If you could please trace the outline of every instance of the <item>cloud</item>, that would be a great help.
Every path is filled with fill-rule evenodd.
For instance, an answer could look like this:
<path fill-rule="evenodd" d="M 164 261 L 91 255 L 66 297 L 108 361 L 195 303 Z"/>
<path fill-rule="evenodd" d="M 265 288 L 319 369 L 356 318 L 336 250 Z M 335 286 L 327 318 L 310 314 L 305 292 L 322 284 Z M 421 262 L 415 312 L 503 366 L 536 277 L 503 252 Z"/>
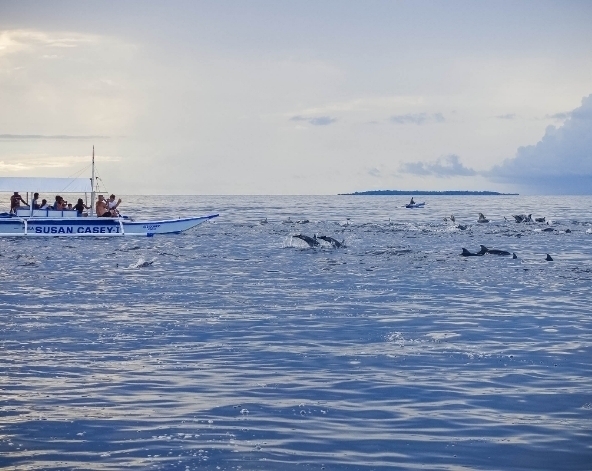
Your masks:
<path fill-rule="evenodd" d="M 0 140 L 77 140 L 100 139 L 109 139 L 109 136 L 93 135 L 46 135 L 24 134 L 0 134 Z"/>
<path fill-rule="evenodd" d="M 507 120 L 511 120 L 515 118 L 516 116 L 516 114 L 512 113 L 511 114 L 507 114 L 495 116 L 497 117 L 495 118 Z"/>
<path fill-rule="evenodd" d="M 382 174 L 381 170 L 376 167 L 372 167 L 367 170 L 367 174 L 373 177 L 380 178 L 382 177 Z"/>
<path fill-rule="evenodd" d="M 72 33 L 47 33 L 39 31 L 27 30 L 6 30 L 0 32 L 0 56 L 18 52 L 25 50 L 31 50 L 37 47 L 50 48 L 73 48 L 84 43 L 91 43 L 97 41 L 97 36 L 88 34 Z"/>
<path fill-rule="evenodd" d="M 427 122 L 443 123 L 445 119 L 442 113 L 437 113 L 430 115 L 426 113 L 418 113 L 414 114 L 410 113 L 408 114 L 398 115 L 394 115 L 389 118 L 389 122 L 396 124 L 414 124 L 421 125 Z"/>
<path fill-rule="evenodd" d="M 329 125 L 334 123 L 338 120 L 329 116 L 311 117 L 295 116 L 289 119 L 292 121 L 303 121 L 307 122 L 312 125 L 318 126 L 322 126 Z"/>
<path fill-rule="evenodd" d="M 27 165 L 23 164 L 19 162 L 13 163 L 8 163 L 4 161 L 0 161 L 0 170 L 8 172 L 15 172 L 29 170 L 31 167 Z"/>
<path fill-rule="evenodd" d="M 570 117 L 571 116 L 571 112 L 562 112 L 551 115 L 546 115 L 545 118 L 547 119 L 564 120 Z"/>
<path fill-rule="evenodd" d="M 565 194 L 592 193 L 592 95 L 582 99 L 582 103 L 580 107 L 572 111 L 563 125 L 559 127 L 549 126 L 541 140 L 537 144 L 518 148 L 515 158 L 508 159 L 484 174 L 492 180 L 520 185 L 538 193 L 555 194 Z"/>
<path fill-rule="evenodd" d="M 12 156 L 13 160 L 9 161 L 0 160 L 0 170 L 9 173 L 14 173 L 52 169 L 75 168 L 82 166 L 86 167 L 90 167 L 90 156 L 50 156 L 42 154 L 25 155 L 16 155 Z M 122 159 L 116 156 L 106 156 L 100 155 L 95 158 L 96 162 L 103 163 L 107 162 L 109 163 L 118 162 Z"/>
<path fill-rule="evenodd" d="M 460 161 L 457 155 L 452 154 L 438 158 L 434 163 L 416 162 L 403 163 L 400 167 L 400 172 L 410 174 L 424 176 L 430 175 L 438 177 L 469 176 L 473 176 L 477 174 L 475 170 L 464 166 Z"/>

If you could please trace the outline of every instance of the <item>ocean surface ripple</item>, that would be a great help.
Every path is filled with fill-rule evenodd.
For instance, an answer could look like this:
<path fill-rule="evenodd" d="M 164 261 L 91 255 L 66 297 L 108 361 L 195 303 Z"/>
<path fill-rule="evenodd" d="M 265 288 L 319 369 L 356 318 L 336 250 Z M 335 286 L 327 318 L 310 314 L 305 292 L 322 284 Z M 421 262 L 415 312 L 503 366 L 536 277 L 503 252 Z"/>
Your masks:
<path fill-rule="evenodd" d="M 183 234 L 148 238 L 0 238 L 0 468 L 19 470 L 124 469 L 202 470 L 277 469 L 375 470 L 379 469 L 490 470 L 590 470 L 592 466 L 592 197 L 430 197 L 424 209 L 405 210 L 406 198 L 377 196 L 209 197 L 126 197 L 123 206 L 135 219 L 221 213 L 218 219 Z M 505 256 L 460 257 L 461 247 L 477 253 L 480 244 L 517 253 L 517 259 Z M 327 235 L 345 243 L 344 249 L 324 243 L 311 248 L 293 235 Z M 545 217 L 549 223 L 514 223 L 513 213 Z M 487 224 L 476 223 L 479 211 L 492 220 Z M 454 213 L 457 223 L 443 219 Z"/>

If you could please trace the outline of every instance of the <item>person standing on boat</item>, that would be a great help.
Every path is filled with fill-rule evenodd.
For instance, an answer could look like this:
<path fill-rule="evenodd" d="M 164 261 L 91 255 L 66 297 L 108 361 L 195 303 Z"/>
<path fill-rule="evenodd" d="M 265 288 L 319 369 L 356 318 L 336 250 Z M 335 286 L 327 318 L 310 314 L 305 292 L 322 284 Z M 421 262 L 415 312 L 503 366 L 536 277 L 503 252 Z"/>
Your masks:
<path fill-rule="evenodd" d="M 412 196 L 410 203 L 408 204 L 413 205 L 415 204 L 414 199 Z"/>
<path fill-rule="evenodd" d="M 106 200 L 105 200 L 103 195 L 98 195 L 98 201 L 96 202 L 95 209 L 97 217 L 113 217 L 112 213 L 108 210 L 108 208 Z"/>
<path fill-rule="evenodd" d="M 17 209 L 19 209 L 21 201 L 26 207 L 29 204 L 25 201 L 23 199 L 18 192 L 14 192 L 10 199 L 10 213 L 16 214 Z"/>

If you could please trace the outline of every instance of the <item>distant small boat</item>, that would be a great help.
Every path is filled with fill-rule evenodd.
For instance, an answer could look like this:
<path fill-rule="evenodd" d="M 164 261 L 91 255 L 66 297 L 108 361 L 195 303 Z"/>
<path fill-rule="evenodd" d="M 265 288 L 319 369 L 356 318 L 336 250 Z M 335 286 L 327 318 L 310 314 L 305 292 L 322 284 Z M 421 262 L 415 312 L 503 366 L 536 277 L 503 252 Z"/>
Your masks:
<path fill-rule="evenodd" d="M 405 205 L 405 208 L 422 208 L 425 206 L 425 202 L 423 202 L 419 203 L 409 204 Z"/>

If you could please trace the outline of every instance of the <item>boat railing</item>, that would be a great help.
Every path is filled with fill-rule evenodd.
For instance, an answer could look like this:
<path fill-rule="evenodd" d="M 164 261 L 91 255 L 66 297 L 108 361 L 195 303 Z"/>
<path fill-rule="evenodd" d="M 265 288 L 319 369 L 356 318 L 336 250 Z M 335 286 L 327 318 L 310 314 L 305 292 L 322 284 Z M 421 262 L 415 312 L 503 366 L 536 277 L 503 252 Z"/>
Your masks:
<path fill-rule="evenodd" d="M 65 210 L 41 209 L 36 209 L 32 210 L 28 209 L 17 209 L 16 216 L 22 218 L 38 217 L 45 218 L 74 218 L 79 217 L 77 210 Z"/>

